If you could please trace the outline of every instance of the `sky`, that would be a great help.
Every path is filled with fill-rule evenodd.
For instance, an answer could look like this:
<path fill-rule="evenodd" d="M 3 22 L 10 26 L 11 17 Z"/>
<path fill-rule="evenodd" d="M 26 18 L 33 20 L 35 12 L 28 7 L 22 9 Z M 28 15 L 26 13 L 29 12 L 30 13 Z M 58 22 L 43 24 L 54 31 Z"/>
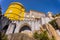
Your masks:
<path fill-rule="evenodd" d="M 50 11 L 51 12 L 54 14 L 60 13 L 60 0 L 0 0 L 0 4 L 2 9 L 2 14 L 4 14 L 8 7 L 11 2 L 19 2 L 24 5 L 25 8 L 27 12 L 31 10 L 34 10 L 46 13 Z"/>

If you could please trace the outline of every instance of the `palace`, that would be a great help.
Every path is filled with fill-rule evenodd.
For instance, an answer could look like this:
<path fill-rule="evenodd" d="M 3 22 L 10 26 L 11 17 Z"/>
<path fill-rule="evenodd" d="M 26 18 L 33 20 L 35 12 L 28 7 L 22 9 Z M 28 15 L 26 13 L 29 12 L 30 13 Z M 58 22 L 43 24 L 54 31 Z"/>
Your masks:
<path fill-rule="evenodd" d="M 7 30 L 6 31 L 7 36 L 8 34 L 17 33 L 34 33 L 32 32 L 40 30 L 41 25 L 47 24 L 49 21 L 53 20 L 52 13 L 53 12 L 48 12 L 48 14 L 42 13 L 44 12 L 40 12 L 33 10 L 28 11 L 30 12 L 26 12 L 25 9 L 22 4 L 21 4 L 17 2 L 14 2 L 10 4 L 7 10 L 4 15 L 6 17 L 12 21 L 8 26 Z"/>
<path fill-rule="evenodd" d="M 50 12 L 48 15 L 45 15 L 45 13 L 35 11 L 31 10 L 29 11 L 31 12 L 25 12 L 25 15 L 24 20 L 17 20 L 19 21 L 15 20 L 14 20 L 10 23 L 8 28 L 6 34 L 14 33 L 18 33 L 22 31 L 27 31 L 28 30 L 32 32 L 34 32 L 36 30 L 40 30 L 40 26 L 47 23 L 53 19 L 48 16 L 49 14 L 50 16 Z"/>

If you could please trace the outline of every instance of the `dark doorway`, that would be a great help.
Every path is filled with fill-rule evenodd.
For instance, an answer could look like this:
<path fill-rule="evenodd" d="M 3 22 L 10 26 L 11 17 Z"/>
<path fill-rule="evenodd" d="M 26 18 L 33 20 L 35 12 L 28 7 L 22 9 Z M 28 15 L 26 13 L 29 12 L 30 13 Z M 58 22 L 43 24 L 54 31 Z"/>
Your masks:
<path fill-rule="evenodd" d="M 31 28 L 28 26 L 26 25 L 22 27 L 19 32 L 26 30 L 30 30 L 31 32 Z"/>

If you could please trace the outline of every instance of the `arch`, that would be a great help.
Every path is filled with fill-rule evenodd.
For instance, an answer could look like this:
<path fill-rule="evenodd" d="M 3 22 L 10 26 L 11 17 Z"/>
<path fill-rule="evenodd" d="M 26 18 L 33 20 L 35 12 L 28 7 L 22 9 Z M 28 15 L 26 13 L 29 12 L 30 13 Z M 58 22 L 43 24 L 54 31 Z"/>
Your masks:
<path fill-rule="evenodd" d="M 29 24 L 25 23 L 23 24 L 22 24 L 20 29 L 19 32 L 26 30 L 32 31 L 31 30 L 31 26 Z"/>

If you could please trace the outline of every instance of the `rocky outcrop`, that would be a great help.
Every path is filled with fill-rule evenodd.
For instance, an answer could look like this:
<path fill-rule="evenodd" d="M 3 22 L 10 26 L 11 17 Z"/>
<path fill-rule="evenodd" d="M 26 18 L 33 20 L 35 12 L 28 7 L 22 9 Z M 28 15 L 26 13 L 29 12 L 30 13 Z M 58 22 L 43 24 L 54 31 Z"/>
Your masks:
<path fill-rule="evenodd" d="M 60 40 L 60 38 L 56 31 L 52 26 L 51 24 L 45 24 L 45 27 L 49 34 L 55 37 L 56 40 Z"/>
<path fill-rule="evenodd" d="M 58 24 L 60 30 L 60 18 L 57 18 L 56 21 L 57 25 Z"/>
<path fill-rule="evenodd" d="M 14 33 L 16 34 L 12 34 L 8 35 L 8 40 L 37 40 L 33 38 L 28 36 L 28 35 L 21 33 Z"/>

